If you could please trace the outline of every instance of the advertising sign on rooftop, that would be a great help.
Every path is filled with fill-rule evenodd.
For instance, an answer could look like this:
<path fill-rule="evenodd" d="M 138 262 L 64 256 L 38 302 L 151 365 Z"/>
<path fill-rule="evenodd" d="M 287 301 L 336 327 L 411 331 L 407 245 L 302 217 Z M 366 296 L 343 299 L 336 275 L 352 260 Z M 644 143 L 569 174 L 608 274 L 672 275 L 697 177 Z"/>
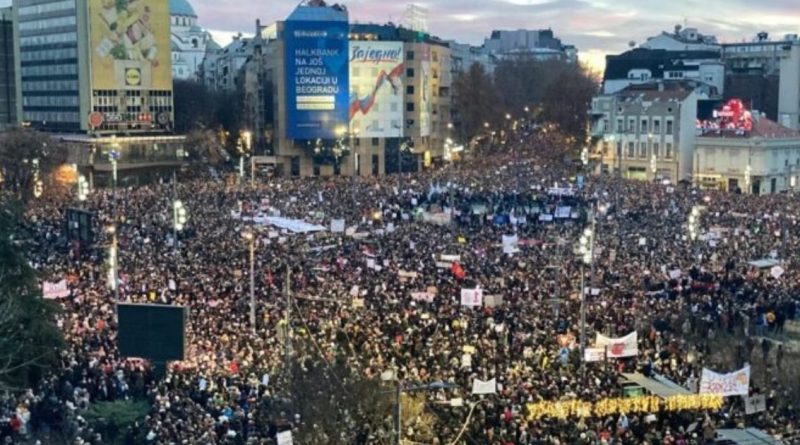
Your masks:
<path fill-rule="evenodd" d="M 350 84 L 350 105 L 349 114 L 351 127 L 360 137 L 375 138 L 403 137 L 403 75 L 404 71 L 403 42 L 352 41 L 349 48 Z"/>

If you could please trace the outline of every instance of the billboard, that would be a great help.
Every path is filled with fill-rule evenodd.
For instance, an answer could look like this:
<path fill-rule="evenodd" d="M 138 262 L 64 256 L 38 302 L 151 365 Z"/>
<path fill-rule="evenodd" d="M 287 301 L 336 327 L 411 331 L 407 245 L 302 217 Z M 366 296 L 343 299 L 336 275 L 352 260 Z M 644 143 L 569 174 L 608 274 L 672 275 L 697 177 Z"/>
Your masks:
<path fill-rule="evenodd" d="M 285 43 L 286 95 L 286 106 L 287 114 L 286 137 L 290 139 L 332 139 L 337 137 L 337 128 L 347 128 L 349 83 L 348 74 L 348 39 L 349 25 L 346 20 L 313 21 L 301 20 L 286 20 L 284 29 Z"/>
<path fill-rule="evenodd" d="M 186 351 L 185 338 L 186 325 L 188 317 L 188 311 L 185 307 L 162 305 L 119 303 L 117 307 L 118 317 L 118 349 L 121 357 L 133 357 L 146 359 L 158 362 L 184 360 Z"/>
<path fill-rule="evenodd" d="M 404 94 L 403 83 L 404 65 L 403 42 L 351 41 L 349 49 L 350 96 L 349 116 L 351 129 L 361 137 L 372 138 L 403 137 L 403 110 Z"/>
<path fill-rule="evenodd" d="M 422 45 L 422 51 L 421 68 L 422 72 L 421 79 L 420 117 L 420 136 L 425 137 L 430 135 L 431 131 L 432 87 L 431 57 L 429 45 Z"/>
<path fill-rule="evenodd" d="M 169 2 L 162 0 L 89 0 L 90 45 L 92 82 L 92 90 L 172 90 L 172 79 L 170 45 L 170 23 Z"/>

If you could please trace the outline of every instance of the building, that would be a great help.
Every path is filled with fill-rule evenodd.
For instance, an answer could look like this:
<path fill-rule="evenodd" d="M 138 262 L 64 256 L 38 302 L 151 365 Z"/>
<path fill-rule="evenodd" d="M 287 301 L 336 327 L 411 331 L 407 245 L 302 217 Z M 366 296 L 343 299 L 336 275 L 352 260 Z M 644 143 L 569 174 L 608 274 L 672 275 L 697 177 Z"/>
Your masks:
<path fill-rule="evenodd" d="M 19 89 L 17 93 L 17 111 L 23 124 L 41 130 L 59 134 L 72 133 L 77 159 L 86 159 L 85 152 L 91 152 L 95 168 L 108 167 L 110 151 L 119 153 L 117 164 L 122 168 L 146 161 L 148 152 L 156 152 L 175 161 L 180 147 L 171 140 L 159 140 L 160 135 L 170 133 L 173 120 L 172 76 L 170 51 L 170 17 L 168 3 L 162 0 L 139 0 L 135 2 L 108 2 L 104 0 L 14 0 L 15 28 L 15 57 Z M 138 141 L 139 136 L 147 136 L 146 143 Z"/>
<path fill-rule="evenodd" d="M 12 8 L 0 8 L 0 131 L 4 131 L 17 125 L 16 84 L 16 74 L 14 54 L 14 22 Z"/>
<path fill-rule="evenodd" d="M 703 125 L 695 142 L 695 181 L 697 185 L 704 188 L 758 194 L 770 194 L 796 189 L 798 177 L 800 173 L 800 132 L 785 127 L 768 119 L 761 113 L 753 112 L 751 117 L 748 111 L 747 123 L 743 125 Z M 723 112 L 720 116 L 728 116 L 733 113 Z"/>
<path fill-rule="evenodd" d="M 221 47 L 214 41 L 210 33 L 198 26 L 197 22 L 198 17 L 188 0 L 170 0 L 169 4 L 170 12 L 171 38 L 172 70 L 173 78 L 184 80 L 193 80 L 197 79 L 200 68 L 207 52 L 213 52 Z"/>
<path fill-rule="evenodd" d="M 603 89 L 603 94 L 613 94 L 629 86 L 649 83 L 656 81 L 690 81 L 707 95 L 711 97 L 720 97 L 724 94 L 725 67 L 720 58 L 720 50 L 681 50 L 677 51 L 662 49 L 635 48 L 619 55 L 606 55 L 606 69 L 604 74 Z"/>
<path fill-rule="evenodd" d="M 729 72 L 737 74 L 747 74 L 770 75 L 780 72 L 781 60 L 785 57 L 792 46 L 798 43 L 798 34 L 787 34 L 780 40 L 771 40 L 768 33 L 761 32 L 750 41 L 734 43 L 727 43 L 722 45 L 722 57 L 726 64 Z"/>
<path fill-rule="evenodd" d="M 200 77 L 204 85 L 212 90 L 221 91 L 235 91 L 237 76 L 244 65 L 254 54 L 253 38 L 245 37 L 240 33 L 234 37 L 232 42 L 222 48 L 207 51 L 205 58 L 201 64 Z"/>
<path fill-rule="evenodd" d="M 658 35 L 649 38 L 643 43 L 639 45 L 640 48 L 649 49 L 657 49 L 669 51 L 720 51 L 720 46 L 715 36 L 705 35 L 701 34 L 697 28 L 685 28 L 680 25 L 675 25 L 674 32 L 670 33 L 665 31 Z"/>
<path fill-rule="evenodd" d="M 477 63 L 483 67 L 484 71 L 490 74 L 494 72 L 497 62 L 496 57 L 488 52 L 481 50 L 483 48 L 461 43 L 451 40 L 447 42 L 450 49 L 451 55 L 451 65 L 453 73 L 467 72 L 472 65 Z"/>
<path fill-rule="evenodd" d="M 674 182 L 691 178 L 696 121 L 698 109 L 698 101 L 707 97 L 688 82 L 665 82 L 661 81 L 629 86 L 618 92 L 594 97 L 590 113 L 593 117 L 592 134 L 595 144 L 592 156 L 599 161 L 601 171 L 615 174 L 632 179 L 651 180 L 657 178 L 670 180 Z"/>
<path fill-rule="evenodd" d="M 256 36 L 249 44 L 251 54 L 238 72 L 233 74 L 244 95 L 245 120 L 257 155 L 257 163 L 272 164 L 277 172 L 288 176 L 335 175 L 380 175 L 397 171 L 401 164 L 404 172 L 416 170 L 423 159 L 442 158 L 451 135 L 451 54 L 447 43 L 425 33 L 387 24 L 350 24 L 346 9 L 338 6 L 324 6 L 310 2 L 299 5 L 288 18 L 269 27 L 256 26 Z"/>
<path fill-rule="evenodd" d="M 543 30 L 493 30 L 489 38 L 484 39 L 482 51 L 499 58 L 516 57 L 532 57 L 538 60 L 564 60 L 574 64 L 577 60 L 577 50 L 574 46 L 563 44 L 561 40 L 555 37 L 551 28 Z"/>

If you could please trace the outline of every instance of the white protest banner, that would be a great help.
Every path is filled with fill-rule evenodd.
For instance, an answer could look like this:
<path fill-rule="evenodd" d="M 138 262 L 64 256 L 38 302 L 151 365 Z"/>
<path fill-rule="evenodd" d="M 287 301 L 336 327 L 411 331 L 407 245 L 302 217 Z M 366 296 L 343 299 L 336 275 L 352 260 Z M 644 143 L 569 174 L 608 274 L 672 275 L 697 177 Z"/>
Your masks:
<path fill-rule="evenodd" d="M 176 283 L 173 279 L 169 279 L 168 282 L 168 289 L 172 291 L 175 291 L 176 289 Z"/>
<path fill-rule="evenodd" d="M 759 396 L 747 397 L 743 397 L 745 404 L 745 413 L 748 415 L 766 411 L 766 400 L 765 395 L 757 395 Z"/>
<path fill-rule="evenodd" d="M 682 274 L 681 270 L 677 269 L 676 269 L 669 272 L 669 277 L 672 279 L 676 279 L 680 278 Z"/>
<path fill-rule="evenodd" d="M 70 295 L 70 292 L 68 288 L 66 279 L 62 279 L 61 281 L 57 282 L 43 282 L 43 299 L 57 299 L 66 297 Z"/>
<path fill-rule="evenodd" d="M 569 206 L 560 206 L 556 208 L 554 216 L 557 219 L 563 219 L 570 218 L 571 214 L 571 207 Z"/>
<path fill-rule="evenodd" d="M 461 289 L 461 305 L 471 307 L 478 307 L 482 306 L 483 302 L 483 290 L 479 288 L 474 289 Z"/>
<path fill-rule="evenodd" d="M 773 278 L 778 279 L 785 273 L 785 270 L 780 266 L 775 266 L 771 268 L 770 273 Z"/>
<path fill-rule="evenodd" d="M 609 358 L 617 358 L 630 357 L 638 355 L 638 335 L 635 331 L 621 338 L 612 338 L 606 337 L 598 333 L 596 337 L 595 347 L 604 349 L 607 351 L 606 356 Z"/>
<path fill-rule="evenodd" d="M 404 279 L 414 279 L 418 277 L 418 276 L 417 272 L 411 271 L 399 270 L 398 273 L 399 278 Z M 389 265 L 384 264 L 387 266 Z"/>
<path fill-rule="evenodd" d="M 292 432 L 290 431 L 283 431 L 285 432 L 281 432 L 277 433 L 277 445 L 293 445 L 293 441 Z"/>
<path fill-rule="evenodd" d="M 343 219 L 332 219 L 330 225 L 330 231 L 333 233 L 341 233 L 345 232 L 345 220 Z"/>
<path fill-rule="evenodd" d="M 603 361 L 605 358 L 605 348 L 586 348 L 584 351 L 584 362 L 594 362 Z"/>
<path fill-rule="evenodd" d="M 553 220 L 553 215 L 551 214 L 540 214 L 539 217 L 539 221 L 542 222 L 552 222 Z"/>
<path fill-rule="evenodd" d="M 473 379 L 472 390 L 472 394 L 475 395 L 492 394 L 496 394 L 497 384 L 494 378 L 488 381 L 484 381 L 477 379 Z"/>
<path fill-rule="evenodd" d="M 519 240 L 517 235 L 510 235 L 512 236 L 502 235 L 502 245 L 503 253 L 507 254 L 511 254 L 519 252 L 518 246 Z"/>
<path fill-rule="evenodd" d="M 419 301 L 427 302 L 428 303 L 432 303 L 434 300 L 435 296 L 436 295 L 428 292 L 412 292 L 411 295 L 412 300 Z"/>
<path fill-rule="evenodd" d="M 503 305 L 504 300 L 502 295 L 484 295 L 484 306 L 491 308 L 499 307 Z"/>
<path fill-rule="evenodd" d="M 440 260 L 443 262 L 447 262 L 451 263 L 455 262 L 459 262 L 462 260 L 461 259 L 460 255 L 447 255 L 444 254 L 440 255 Z"/>
<path fill-rule="evenodd" d="M 699 394 L 711 394 L 725 396 L 731 396 L 738 395 L 747 396 L 749 392 L 750 374 L 750 366 L 748 365 L 741 369 L 727 374 L 720 374 L 707 369 L 703 367 L 700 383 Z"/>
<path fill-rule="evenodd" d="M 435 264 L 438 269 L 448 269 L 452 267 L 452 264 L 448 262 L 444 262 L 438 261 Z"/>
<path fill-rule="evenodd" d="M 644 237 L 640 237 L 638 243 L 639 246 L 646 246 L 647 242 L 646 238 Z"/>

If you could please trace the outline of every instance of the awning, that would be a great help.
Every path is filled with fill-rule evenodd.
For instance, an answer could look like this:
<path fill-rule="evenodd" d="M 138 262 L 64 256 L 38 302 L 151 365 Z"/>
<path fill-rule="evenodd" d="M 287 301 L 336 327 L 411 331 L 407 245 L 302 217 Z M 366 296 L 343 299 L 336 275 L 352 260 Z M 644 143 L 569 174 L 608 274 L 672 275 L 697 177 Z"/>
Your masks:
<path fill-rule="evenodd" d="M 663 398 L 674 396 L 693 395 L 690 391 L 660 375 L 654 374 L 654 378 L 649 378 L 640 373 L 623 373 L 622 375 L 627 382 L 637 384 L 653 395 Z"/>
<path fill-rule="evenodd" d="M 723 429 L 717 430 L 718 439 L 715 443 L 719 444 L 742 445 L 783 445 L 782 441 L 773 438 L 765 432 L 755 428 L 749 428 L 745 429 Z"/>

